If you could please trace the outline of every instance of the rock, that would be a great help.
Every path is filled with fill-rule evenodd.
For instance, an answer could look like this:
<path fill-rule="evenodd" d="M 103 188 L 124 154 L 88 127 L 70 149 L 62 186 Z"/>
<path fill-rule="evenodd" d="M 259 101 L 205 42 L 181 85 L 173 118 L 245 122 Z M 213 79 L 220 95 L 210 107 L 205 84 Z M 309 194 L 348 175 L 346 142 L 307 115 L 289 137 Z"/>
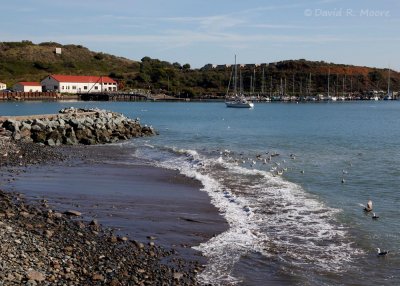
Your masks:
<path fill-rule="evenodd" d="M 45 275 L 43 273 L 33 270 L 29 271 L 28 270 L 26 277 L 28 280 L 32 280 L 37 282 L 41 282 L 45 280 Z"/>
<path fill-rule="evenodd" d="M 94 226 L 99 226 L 99 225 L 98 221 L 94 219 L 95 220 L 93 220 L 88 224 Z"/>
<path fill-rule="evenodd" d="M 46 118 L 41 120 L 39 119 L 21 121 L 12 120 L 8 120 L 2 125 L 7 132 L 11 132 L 12 136 L 15 140 L 20 140 L 26 142 L 32 142 L 53 146 L 57 146 L 62 144 L 71 145 L 81 144 L 88 145 L 116 142 L 120 140 L 125 140 L 134 137 L 146 136 L 155 134 L 154 130 L 150 127 L 146 126 L 142 127 L 138 121 L 132 120 L 127 118 L 121 114 L 95 109 L 80 109 L 70 108 L 59 111 L 63 114 L 53 119 Z M 80 114 L 85 114 L 82 116 L 77 116 Z"/>
<path fill-rule="evenodd" d="M 55 146 L 56 144 L 53 139 L 49 138 L 51 139 L 49 139 L 46 141 L 45 142 L 46 145 L 51 146 Z"/>
<path fill-rule="evenodd" d="M 177 280 L 181 279 L 183 275 L 183 273 L 177 272 L 176 271 L 173 275 L 173 278 Z"/>
<path fill-rule="evenodd" d="M 50 230 L 46 230 L 45 232 L 45 236 L 48 238 L 50 238 L 54 235 L 54 231 Z"/>
<path fill-rule="evenodd" d="M 104 281 L 104 276 L 100 274 L 95 273 L 94 275 L 93 273 L 92 280 L 95 281 Z"/>
<path fill-rule="evenodd" d="M 81 212 L 74 210 L 67 210 L 69 211 L 65 211 L 64 214 L 71 216 L 81 216 L 82 214 Z"/>

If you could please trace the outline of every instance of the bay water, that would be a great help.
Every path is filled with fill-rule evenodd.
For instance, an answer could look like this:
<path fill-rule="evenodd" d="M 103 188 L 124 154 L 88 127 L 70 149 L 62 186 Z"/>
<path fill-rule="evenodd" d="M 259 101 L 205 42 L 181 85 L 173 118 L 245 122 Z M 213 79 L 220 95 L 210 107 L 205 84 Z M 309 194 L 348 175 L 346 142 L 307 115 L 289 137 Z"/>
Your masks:
<path fill-rule="evenodd" d="M 159 136 L 130 140 L 119 145 L 130 150 L 133 158 L 161 168 L 177 170 L 182 174 L 200 181 L 205 192 L 229 224 L 230 229 L 195 247 L 209 260 L 206 270 L 198 276 L 201 282 L 219 285 L 400 285 L 400 209 L 400 151 L 400 101 L 365 101 L 357 102 L 306 103 L 259 103 L 252 109 L 225 108 L 224 103 L 113 102 L 0 102 L 0 115 L 21 115 L 55 113 L 63 107 L 96 107 L 122 113 L 131 118 L 140 118 L 141 123 L 151 125 L 159 132 Z M 368 200 L 372 200 L 374 210 L 380 219 L 372 220 L 372 214 L 362 211 Z M 386 257 L 377 257 L 377 248 L 390 251 Z"/>

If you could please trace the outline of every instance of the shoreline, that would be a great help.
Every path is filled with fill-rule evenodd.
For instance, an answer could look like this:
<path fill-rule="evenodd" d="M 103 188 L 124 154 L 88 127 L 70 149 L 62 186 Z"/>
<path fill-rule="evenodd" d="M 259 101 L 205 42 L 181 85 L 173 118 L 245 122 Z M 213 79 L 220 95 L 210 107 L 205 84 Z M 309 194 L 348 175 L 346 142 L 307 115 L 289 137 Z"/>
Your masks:
<path fill-rule="evenodd" d="M 84 276 L 86 285 L 95 285 L 97 278 L 116 283 L 110 285 L 126 285 L 125 282 L 136 283 L 141 281 L 171 283 L 179 282 L 183 285 L 197 285 L 196 275 L 202 268 L 201 264 L 206 262 L 205 258 L 190 247 L 204 241 L 224 230 L 224 220 L 212 206 L 207 195 L 199 190 L 200 184 L 173 171 L 168 171 L 153 167 L 147 167 L 136 175 L 136 179 L 126 175 L 125 178 L 131 183 L 141 177 L 145 180 L 151 178 L 157 182 L 148 184 L 148 188 L 159 189 L 155 192 L 160 194 L 160 188 L 167 188 L 175 193 L 168 203 L 162 201 L 152 206 L 161 208 L 156 211 L 151 209 L 139 218 L 134 219 L 134 228 L 129 222 L 134 217 L 124 218 L 119 215 L 108 216 L 110 211 L 122 209 L 122 204 L 105 208 L 90 208 L 88 203 L 85 207 L 82 201 L 90 202 L 88 198 L 81 201 L 83 208 L 72 207 L 77 204 L 70 198 L 65 198 L 66 205 L 61 206 L 43 192 L 34 199 L 30 191 L 32 184 L 26 185 L 28 191 L 21 195 L 18 188 L 9 187 L 17 182 L 21 182 L 21 178 L 42 170 L 58 168 L 62 172 L 68 168 L 80 172 L 82 168 L 97 170 L 100 165 L 95 162 L 100 154 L 112 154 L 103 149 L 123 150 L 119 147 L 106 145 L 49 148 L 32 144 L 22 146 L 31 151 L 31 145 L 50 152 L 54 150 L 58 157 L 53 154 L 39 162 L 34 161 L 20 162 L 29 159 L 22 150 L 15 156 L 7 155 L 8 159 L 13 158 L 11 166 L 1 167 L 3 180 L 12 192 L 1 193 L 11 204 L 1 211 L 4 215 L 0 220 L 4 224 L 0 227 L 14 227 L 25 219 L 21 216 L 25 209 L 13 201 L 22 202 L 22 206 L 35 211 L 28 211 L 28 217 L 44 228 L 39 228 L 39 239 L 45 239 L 45 243 L 51 243 L 52 237 L 46 237 L 46 230 L 56 232 L 54 225 L 46 223 L 49 219 L 58 221 L 67 228 L 57 238 L 63 240 L 66 234 L 73 237 L 87 236 L 104 246 L 100 251 L 92 251 L 92 255 L 97 255 L 106 248 L 123 248 L 133 254 L 128 257 L 133 264 L 150 259 L 152 264 L 163 271 L 157 273 L 144 267 L 134 269 L 129 277 L 121 276 L 114 270 L 103 273 L 74 273 L 73 279 Z M 25 281 L 29 278 L 27 268 L 23 274 L 8 276 L 11 271 L 16 271 L 11 268 L 4 272 L 4 279 Z M 73 219 L 60 213 L 68 208 L 68 205 L 84 215 Z M 70 276 L 59 276 L 39 269 L 39 272 L 45 277 L 46 281 L 70 278 Z M 152 195 L 144 195 L 143 202 L 135 205 L 140 214 L 149 207 L 148 202 Z M 84 240 L 74 242 L 77 248 L 89 253 L 88 244 Z M 107 259 L 116 263 L 120 258 L 121 253 L 112 252 L 105 255 Z M 190 193 L 195 202 L 186 206 L 189 200 L 180 198 L 184 192 Z M 27 225 L 21 224 L 18 231 L 29 234 L 33 232 Z M 136 233 L 130 232 L 129 236 L 125 235 L 127 228 L 126 223 L 131 229 L 135 229 Z M 192 209 L 195 204 L 202 205 L 195 215 Z M 126 166 L 106 166 L 117 171 Z M 161 209 L 164 205 L 171 206 L 173 200 L 176 206 L 169 209 Z M 42 256 L 39 261 L 45 264 L 51 262 Z M 16 216 L 9 216 L 6 211 L 11 208 Z M 19 245 L 11 243 L 11 249 L 17 250 Z M 137 172 L 142 168 L 136 167 L 129 169 Z M 203 213 L 201 221 L 195 216 Z M 58 254 L 66 255 L 61 248 Z M 122 152 L 116 156 L 127 156 Z M 123 224 L 122 231 L 117 231 Z M 21 167 L 30 164 L 29 168 Z M 108 160 L 106 155 L 102 160 Z M 56 245 L 61 242 L 53 241 Z M 132 274 L 139 280 L 133 279 Z M 57 214 L 55 218 L 50 214 Z M 124 223 L 116 225 L 118 221 Z M 1 240 L 8 240 L 3 236 Z M 27 197 L 26 201 L 21 198 Z M 1 256 L 6 254 L 2 251 Z M 143 196 L 143 191 L 139 196 Z"/>

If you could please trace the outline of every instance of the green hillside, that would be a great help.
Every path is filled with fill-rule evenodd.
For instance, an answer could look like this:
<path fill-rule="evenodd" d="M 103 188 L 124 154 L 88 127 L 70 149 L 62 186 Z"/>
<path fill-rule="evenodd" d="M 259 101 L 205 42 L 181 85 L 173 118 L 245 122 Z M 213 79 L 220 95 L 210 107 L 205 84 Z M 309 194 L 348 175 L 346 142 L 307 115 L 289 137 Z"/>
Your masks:
<path fill-rule="evenodd" d="M 122 77 L 128 74 L 135 74 L 139 69 L 140 63 L 131 60 L 102 53 L 97 53 L 79 45 L 61 45 L 53 42 L 43 43 L 36 45 L 29 41 L 21 42 L 0 42 L 0 81 L 7 83 L 7 85 L 11 85 L 19 81 L 39 81 L 49 74 L 99 75 L 107 75 L 112 74 L 117 77 Z M 59 46 L 62 50 L 62 54 L 55 54 L 55 48 Z"/>
<path fill-rule="evenodd" d="M 9 87 L 19 81 L 39 81 L 49 74 L 94 75 L 107 75 L 118 81 L 120 88 L 125 89 L 141 88 L 150 89 L 154 92 L 163 92 L 171 95 L 189 97 L 206 96 L 224 96 L 232 73 L 232 67 L 215 67 L 206 66 L 200 69 L 191 69 L 190 64 L 171 63 L 157 59 L 143 57 L 140 62 L 99 52 L 94 52 L 80 45 L 63 45 L 52 42 L 36 44 L 29 41 L 20 42 L 0 42 L 0 82 L 5 82 Z M 285 86 L 286 94 L 306 93 L 313 94 L 326 92 L 329 73 L 330 93 L 353 92 L 364 94 L 373 90 L 386 90 L 388 79 L 388 70 L 339 64 L 327 63 L 322 61 L 314 62 L 301 59 L 284 61 L 258 65 L 245 65 L 240 67 L 243 91 L 249 92 L 254 84 L 254 93 L 280 93 Z M 400 73 L 391 70 L 391 90 L 400 91 Z M 61 55 L 54 53 L 57 47 L 62 49 Z"/>

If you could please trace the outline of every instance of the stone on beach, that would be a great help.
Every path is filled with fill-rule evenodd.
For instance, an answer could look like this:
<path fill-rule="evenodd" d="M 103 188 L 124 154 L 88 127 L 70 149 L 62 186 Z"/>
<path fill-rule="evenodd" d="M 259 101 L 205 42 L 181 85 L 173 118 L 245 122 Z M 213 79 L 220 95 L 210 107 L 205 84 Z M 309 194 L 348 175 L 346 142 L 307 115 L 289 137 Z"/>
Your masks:
<path fill-rule="evenodd" d="M 44 274 L 40 272 L 32 270 L 30 271 L 28 271 L 26 276 L 27 276 L 28 281 L 29 280 L 33 280 L 34 281 L 41 282 L 45 280 L 46 279 Z"/>
<path fill-rule="evenodd" d="M 66 215 L 73 216 L 81 216 L 82 214 L 81 212 L 74 210 L 68 210 L 64 212 Z"/>

